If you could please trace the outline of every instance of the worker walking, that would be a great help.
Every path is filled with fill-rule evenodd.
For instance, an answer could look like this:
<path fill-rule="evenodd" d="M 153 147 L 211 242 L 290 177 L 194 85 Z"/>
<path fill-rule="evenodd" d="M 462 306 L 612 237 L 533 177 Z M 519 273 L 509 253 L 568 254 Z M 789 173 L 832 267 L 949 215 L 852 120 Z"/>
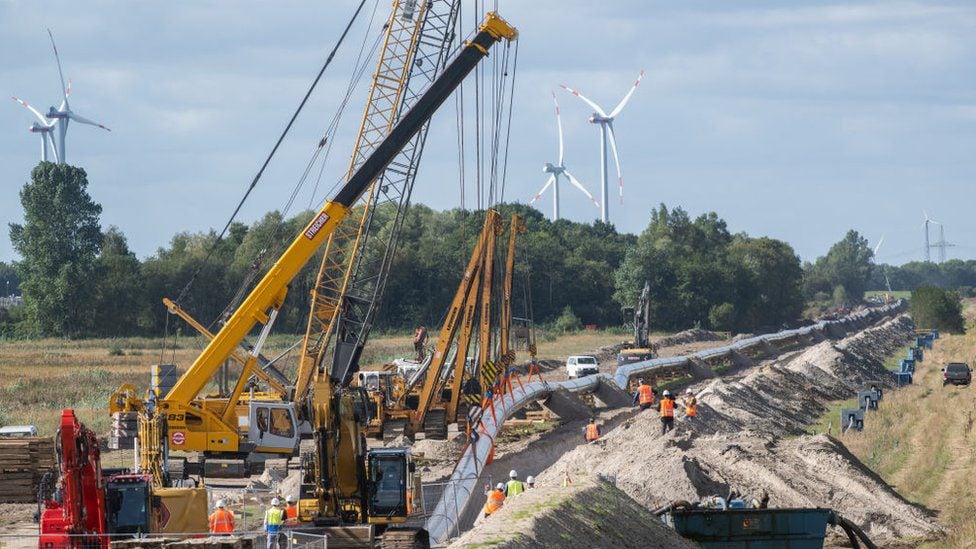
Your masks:
<path fill-rule="evenodd" d="M 596 424 L 595 419 L 591 417 L 588 424 L 584 428 L 584 438 L 587 444 L 591 443 L 599 439 L 602 435 L 602 431 L 599 425 Z"/>
<path fill-rule="evenodd" d="M 675 403 L 669 391 L 665 390 L 663 393 L 663 397 L 660 402 L 658 407 L 662 424 L 662 435 L 666 433 L 674 428 L 674 405 Z"/>
<path fill-rule="evenodd" d="M 422 362 L 426 356 L 426 351 L 425 347 L 428 340 L 428 333 L 427 328 L 423 325 L 416 327 L 413 341 L 416 354 L 416 362 Z"/>
<path fill-rule="evenodd" d="M 684 408 L 685 417 L 689 419 L 694 419 L 697 414 L 697 400 L 691 388 L 685 390 L 685 395 L 682 401 L 682 405 Z"/>
<path fill-rule="evenodd" d="M 524 484 L 517 479 L 517 470 L 511 470 L 509 475 L 510 479 L 504 487 L 504 493 L 506 497 L 510 497 L 518 495 L 524 492 Z"/>
<path fill-rule="evenodd" d="M 484 516 L 487 518 L 502 507 L 506 498 L 504 491 L 505 483 L 499 482 L 494 490 L 486 491 L 487 500 L 484 506 Z"/>
<path fill-rule="evenodd" d="M 227 536 L 234 532 L 235 528 L 234 517 L 233 513 L 225 508 L 225 502 L 219 499 L 216 503 L 216 509 L 209 517 L 209 532 L 216 536 Z"/>
<path fill-rule="evenodd" d="M 655 391 L 648 385 L 647 385 L 643 379 L 639 379 L 639 385 L 633 397 L 633 405 L 639 405 L 641 411 L 648 409 L 654 404 L 654 397 Z"/>
<path fill-rule="evenodd" d="M 267 549 L 282 549 L 281 539 L 282 535 L 281 531 L 285 518 L 285 511 L 280 508 L 280 502 L 278 498 L 271 499 L 271 506 L 266 511 L 264 519 L 264 526 L 267 536 Z"/>
<path fill-rule="evenodd" d="M 291 495 L 286 496 L 285 518 L 284 525 L 290 527 L 296 526 L 298 523 L 298 508 L 295 502 L 295 497 Z"/>

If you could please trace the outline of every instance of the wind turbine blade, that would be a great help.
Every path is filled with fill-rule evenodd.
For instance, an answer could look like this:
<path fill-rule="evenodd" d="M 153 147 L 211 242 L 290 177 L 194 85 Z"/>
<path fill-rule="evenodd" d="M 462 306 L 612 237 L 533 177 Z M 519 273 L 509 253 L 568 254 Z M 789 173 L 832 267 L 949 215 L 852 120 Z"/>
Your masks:
<path fill-rule="evenodd" d="M 885 236 L 883 235 L 875 247 L 873 252 L 875 256 L 877 255 L 878 251 L 883 243 L 885 239 Z"/>
<path fill-rule="evenodd" d="M 55 42 L 53 38 L 53 34 L 49 28 L 47 30 L 50 38 L 56 59 L 58 67 L 59 75 L 61 83 L 61 89 L 63 90 L 65 103 L 67 106 L 67 89 L 65 85 L 65 81 L 63 75 L 62 68 L 60 60 L 59 55 Z"/>
<path fill-rule="evenodd" d="M 579 98 L 585 102 L 599 114 L 605 117 L 607 116 L 603 109 L 601 108 L 595 103 L 581 94 L 579 91 L 572 89 L 564 85 L 560 85 L 560 87 L 575 96 Z"/>
<path fill-rule="evenodd" d="M 553 90 L 552 97 L 554 102 L 558 133 L 558 142 L 559 146 L 558 153 L 558 160 L 559 166 L 563 166 L 564 150 L 563 132 L 561 122 L 560 108 L 554 92 Z"/>
<path fill-rule="evenodd" d="M 528 204 L 531 205 L 536 201 L 541 198 L 542 194 L 552 185 L 555 180 L 555 174 L 552 174 L 545 184 Z"/>
<path fill-rule="evenodd" d="M 84 124 L 96 126 L 103 129 L 107 131 L 112 131 L 103 125 L 93 121 L 71 112 L 68 114 L 68 118 L 74 121 Z"/>
<path fill-rule="evenodd" d="M 47 119 L 38 111 L 33 107 L 26 102 L 16 97 L 12 97 L 12 99 L 28 109 L 33 113 L 42 124 L 46 126 L 50 126 L 51 122 Z"/>
<path fill-rule="evenodd" d="M 613 109 L 609 115 L 610 118 L 614 118 L 621 112 L 636 90 L 642 79 L 644 75 L 644 70 L 641 70 L 639 74 L 632 87 L 617 106 Z"/>
<path fill-rule="evenodd" d="M 623 204 L 623 189 L 621 169 L 619 161 L 618 151 L 616 146 L 615 137 L 612 124 L 608 124 L 607 128 L 610 147 L 614 158 L 618 179 L 618 191 L 620 199 L 620 203 Z"/>
<path fill-rule="evenodd" d="M 592 194 L 568 171 L 564 171 L 565 174 L 569 179 L 571 183 L 588 197 L 597 208 L 600 207 L 598 202 Z"/>

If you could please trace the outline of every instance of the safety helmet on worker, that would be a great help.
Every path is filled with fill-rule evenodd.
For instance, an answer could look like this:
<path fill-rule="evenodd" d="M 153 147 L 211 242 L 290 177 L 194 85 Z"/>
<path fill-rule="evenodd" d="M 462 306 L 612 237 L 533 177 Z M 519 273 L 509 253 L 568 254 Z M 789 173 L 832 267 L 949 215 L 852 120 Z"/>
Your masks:
<path fill-rule="evenodd" d="M 670 396 L 670 391 L 668 390 L 664 390 L 663 392 L 663 396 Z"/>
<path fill-rule="evenodd" d="M 531 475 L 527 477 L 526 482 L 530 485 L 534 484 L 535 482 L 535 478 Z"/>
<path fill-rule="evenodd" d="M 645 382 L 643 378 L 639 378 L 638 381 L 638 383 L 642 385 L 646 383 Z"/>
<path fill-rule="evenodd" d="M 225 508 L 225 504 L 224 500 L 220 499 L 222 500 L 217 500 L 216 505 L 217 508 Z"/>
<path fill-rule="evenodd" d="M 288 495 L 286 498 L 286 503 L 290 504 L 295 502 L 295 497 L 292 495 Z"/>
<path fill-rule="evenodd" d="M 693 394 L 693 390 L 691 388 L 687 388 L 686 390 L 686 394 Z"/>
<path fill-rule="evenodd" d="M 514 469 L 510 471 L 509 476 L 511 479 L 517 478 L 518 475 L 516 469 L 515 471 Z"/>
<path fill-rule="evenodd" d="M 496 489 L 499 490 L 503 490 L 505 486 L 506 485 L 502 482 L 500 482 L 496 485 Z"/>
<path fill-rule="evenodd" d="M 280 500 L 276 497 L 275 497 L 270 502 L 272 506 L 279 506 L 280 504 Z"/>

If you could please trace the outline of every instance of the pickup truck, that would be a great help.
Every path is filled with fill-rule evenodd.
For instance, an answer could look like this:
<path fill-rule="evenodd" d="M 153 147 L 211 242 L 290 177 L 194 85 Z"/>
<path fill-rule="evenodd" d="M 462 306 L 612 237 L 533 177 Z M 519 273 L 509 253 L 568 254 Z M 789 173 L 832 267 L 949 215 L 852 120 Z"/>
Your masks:
<path fill-rule="evenodd" d="M 599 373 L 597 358 L 590 356 L 570 356 L 567 360 L 566 365 L 567 375 L 569 379 L 573 379 Z"/>
<path fill-rule="evenodd" d="M 943 386 L 951 383 L 955 385 L 969 385 L 972 380 L 972 373 L 970 368 L 967 363 L 954 362 L 948 364 L 942 369 L 943 375 Z"/>

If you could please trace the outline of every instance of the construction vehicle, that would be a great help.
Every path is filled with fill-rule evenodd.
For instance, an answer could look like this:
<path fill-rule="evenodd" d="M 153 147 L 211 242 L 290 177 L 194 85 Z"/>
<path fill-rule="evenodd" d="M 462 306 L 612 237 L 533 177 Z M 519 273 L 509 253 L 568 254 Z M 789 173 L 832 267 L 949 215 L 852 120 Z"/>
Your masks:
<path fill-rule="evenodd" d="M 59 480 L 57 489 L 44 498 L 41 516 L 41 533 L 38 544 L 39 549 L 108 547 L 111 540 L 157 532 L 207 532 L 207 494 L 204 488 L 183 488 L 155 489 L 151 476 L 146 474 L 132 474 L 124 471 L 104 475 L 101 465 L 99 443 L 95 433 L 79 422 L 72 409 L 64 409 L 62 413 L 56 443 Z"/>
<path fill-rule="evenodd" d="M 649 360 L 656 356 L 656 348 L 649 340 L 650 328 L 650 282 L 645 280 L 645 284 L 640 294 L 635 308 L 627 307 L 622 309 L 624 317 L 631 317 L 634 337 L 633 342 L 629 342 L 618 352 L 617 359 L 618 366 Z"/>

